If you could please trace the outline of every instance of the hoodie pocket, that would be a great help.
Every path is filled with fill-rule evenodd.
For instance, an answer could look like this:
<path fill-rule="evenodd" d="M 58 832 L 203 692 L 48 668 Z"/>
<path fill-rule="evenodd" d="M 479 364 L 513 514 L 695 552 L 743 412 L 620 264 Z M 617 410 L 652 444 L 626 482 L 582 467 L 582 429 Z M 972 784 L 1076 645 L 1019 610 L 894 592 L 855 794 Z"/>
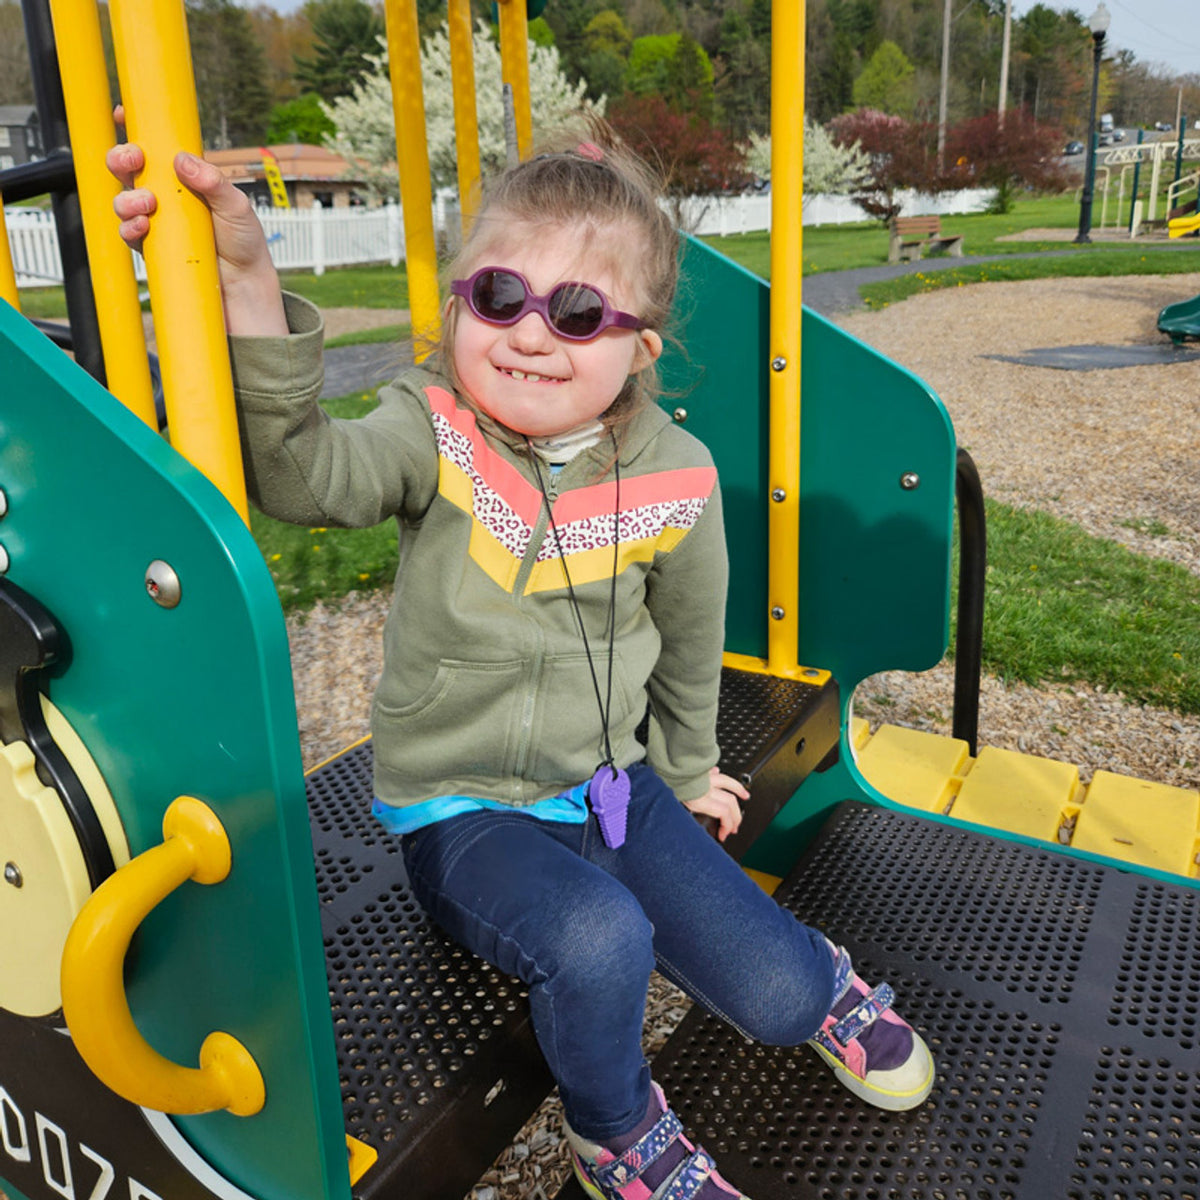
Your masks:
<path fill-rule="evenodd" d="M 377 696 L 372 719 L 376 755 L 392 774 L 414 783 L 433 784 L 443 780 L 502 779 L 512 773 L 518 742 L 521 687 L 526 665 L 519 660 L 484 663 L 442 659 L 429 686 L 417 698 L 397 705 Z"/>

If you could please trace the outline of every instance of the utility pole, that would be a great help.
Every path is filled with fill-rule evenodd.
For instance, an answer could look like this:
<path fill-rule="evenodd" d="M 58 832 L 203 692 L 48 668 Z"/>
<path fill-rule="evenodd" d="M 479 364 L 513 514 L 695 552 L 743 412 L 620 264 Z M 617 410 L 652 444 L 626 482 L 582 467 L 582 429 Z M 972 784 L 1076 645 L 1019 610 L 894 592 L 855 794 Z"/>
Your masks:
<path fill-rule="evenodd" d="M 950 35 L 952 16 L 951 8 L 952 0 L 945 0 L 944 7 L 941 72 L 937 149 L 937 166 L 939 174 L 943 171 L 947 118 Z"/>
<path fill-rule="evenodd" d="M 1007 94 L 1010 59 L 1011 33 L 1012 0 L 1006 0 L 1002 45 L 1002 53 L 1000 69 L 998 104 L 998 125 L 1003 128 L 1007 102 Z"/>

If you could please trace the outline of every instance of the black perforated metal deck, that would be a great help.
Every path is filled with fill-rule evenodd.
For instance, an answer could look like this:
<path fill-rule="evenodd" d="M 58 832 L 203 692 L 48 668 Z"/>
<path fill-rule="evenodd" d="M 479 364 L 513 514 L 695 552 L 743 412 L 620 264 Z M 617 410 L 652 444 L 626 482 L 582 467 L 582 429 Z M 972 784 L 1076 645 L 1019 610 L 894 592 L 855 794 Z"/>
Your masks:
<path fill-rule="evenodd" d="M 908 1114 L 884 1114 L 849 1096 L 806 1048 L 783 1050 L 752 1045 L 715 1018 L 693 1009 L 655 1063 L 655 1072 L 687 1127 L 712 1151 L 726 1176 L 756 1200 L 789 1197 L 841 1200 L 1195 1200 L 1200 1194 L 1200 892 L 910 816 L 850 803 L 840 806 L 778 893 L 780 902 L 849 947 L 864 978 L 893 982 L 901 1011 L 928 1039 L 939 1067 L 936 1088 L 927 1104 Z M 562 1195 L 581 1195 L 573 1183 Z"/>
<path fill-rule="evenodd" d="M 367 742 L 330 761 L 307 779 L 332 1011 L 347 1132 L 378 1150 L 380 1158 L 355 1189 L 360 1197 L 392 1195 L 409 1200 L 459 1198 L 467 1192 L 550 1089 L 553 1084 L 532 1036 L 523 986 L 450 942 L 430 924 L 410 894 L 398 840 L 386 834 L 370 814 L 372 754 Z"/>

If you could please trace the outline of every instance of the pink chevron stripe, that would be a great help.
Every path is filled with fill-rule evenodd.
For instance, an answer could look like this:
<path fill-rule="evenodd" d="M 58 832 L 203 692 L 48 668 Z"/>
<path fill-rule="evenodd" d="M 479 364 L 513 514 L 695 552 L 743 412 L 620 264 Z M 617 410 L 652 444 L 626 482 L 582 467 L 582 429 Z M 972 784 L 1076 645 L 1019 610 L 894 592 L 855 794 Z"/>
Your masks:
<path fill-rule="evenodd" d="M 706 500 L 716 486 L 717 474 L 714 467 L 698 467 L 673 470 L 622 478 L 620 486 L 621 505 L 623 510 L 691 499 Z M 573 521 L 584 520 L 613 512 L 616 496 L 615 482 L 608 482 L 570 491 L 557 499 L 554 505 L 555 520 L 561 524 Z"/>
<path fill-rule="evenodd" d="M 442 417 L 452 429 L 468 442 L 474 471 L 493 492 L 519 517 L 532 529 L 536 523 L 542 502 L 541 492 L 521 476 L 516 467 L 509 463 L 487 444 L 480 432 L 475 414 L 467 408 L 460 407 L 451 393 L 438 387 L 427 387 L 425 392 L 433 411 Z"/>

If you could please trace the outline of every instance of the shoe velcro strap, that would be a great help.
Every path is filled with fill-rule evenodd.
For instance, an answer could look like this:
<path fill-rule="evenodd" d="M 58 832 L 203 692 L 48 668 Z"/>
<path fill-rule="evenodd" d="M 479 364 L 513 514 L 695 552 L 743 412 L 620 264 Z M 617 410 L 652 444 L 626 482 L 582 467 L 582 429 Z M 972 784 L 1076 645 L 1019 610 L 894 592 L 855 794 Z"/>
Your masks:
<path fill-rule="evenodd" d="M 656 1193 L 651 1200 L 692 1200 L 708 1180 L 716 1171 L 716 1163 L 703 1148 L 697 1148 L 678 1168 L 663 1189 Z"/>
<path fill-rule="evenodd" d="M 645 1169 L 658 1159 L 667 1148 L 682 1133 L 682 1125 L 675 1113 L 668 1108 L 646 1135 L 617 1158 L 604 1165 L 588 1164 L 589 1172 L 601 1189 L 620 1188 L 640 1176 Z"/>
<path fill-rule="evenodd" d="M 844 1046 L 860 1035 L 863 1030 L 879 1018 L 886 1009 L 892 1006 L 894 999 L 894 992 L 886 982 L 879 985 L 833 1026 L 831 1031 L 835 1038 Z"/>

